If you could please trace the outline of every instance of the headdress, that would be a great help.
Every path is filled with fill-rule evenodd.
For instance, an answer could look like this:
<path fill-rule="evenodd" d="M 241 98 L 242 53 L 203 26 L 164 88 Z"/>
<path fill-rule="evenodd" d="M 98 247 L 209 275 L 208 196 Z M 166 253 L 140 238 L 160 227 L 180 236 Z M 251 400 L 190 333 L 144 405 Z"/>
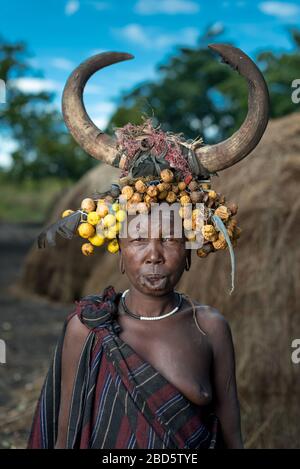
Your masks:
<path fill-rule="evenodd" d="M 141 125 L 128 124 L 121 128 L 116 129 L 114 138 L 106 134 L 95 125 L 89 117 L 83 103 L 83 90 L 89 78 L 97 71 L 109 65 L 133 58 L 131 54 L 110 52 L 95 55 L 78 66 L 69 77 L 64 90 L 62 104 L 64 120 L 71 133 L 80 146 L 92 157 L 122 170 L 120 178 L 103 191 L 84 198 L 79 209 L 68 209 L 63 212 L 62 219 L 50 226 L 39 235 L 38 244 L 40 248 L 46 246 L 46 239 L 50 245 L 55 245 L 56 232 L 66 238 L 71 239 L 75 233 L 83 238 L 82 252 L 86 255 L 93 254 L 95 247 L 106 244 L 109 251 L 113 253 L 118 251 L 118 234 L 128 213 L 150 213 L 154 203 L 178 204 L 179 214 L 182 218 L 186 238 L 192 242 L 201 234 L 202 244 L 197 250 L 198 257 L 206 257 L 209 253 L 229 248 L 232 266 L 232 292 L 234 281 L 234 255 L 233 251 L 241 232 L 236 220 L 237 207 L 235 203 L 228 204 L 224 195 L 216 192 L 211 185 L 211 177 L 242 160 L 255 148 L 264 133 L 268 120 L 269 96 L 265 80 L 255 63 L 241 50 L 226 44 L 214 44 L 209 47 L 220 55 L 222 59 L 247 80 L 248 86 L 248 113 L 242 125 L 231 137 L 215 145 L 204 145 L 202 139 L 186 140 L 183 135 L 163 131 L 159 125 L 154 126 L 151 119 L 145 119 Z M 197 207 L 200 203 L 202 210 Z"/>

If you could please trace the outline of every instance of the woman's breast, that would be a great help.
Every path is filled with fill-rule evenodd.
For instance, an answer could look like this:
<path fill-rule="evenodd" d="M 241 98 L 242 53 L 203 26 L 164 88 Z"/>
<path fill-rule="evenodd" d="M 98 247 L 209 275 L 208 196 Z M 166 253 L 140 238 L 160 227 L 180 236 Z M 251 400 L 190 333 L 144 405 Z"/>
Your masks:
<path fill-rule="evenodd" d="M 138 331 L 133 328 L 125 327 L 123 323 L 122 331 L 119 335 L 120 339 L 128 344 L 137 354 L 154 368 L 185 397 L 194 404 L 200 406 L 208 406 L 212 400 L 212 388 L 210 380 L 211 356 L 210 348 L 203 337 L 200 337 L 198 332 L 185 327 L 177 328 L 172 328 L 172 331 L 160 331 L 159 328 L 153 329 L 151 334 L 147 331 Z"/>

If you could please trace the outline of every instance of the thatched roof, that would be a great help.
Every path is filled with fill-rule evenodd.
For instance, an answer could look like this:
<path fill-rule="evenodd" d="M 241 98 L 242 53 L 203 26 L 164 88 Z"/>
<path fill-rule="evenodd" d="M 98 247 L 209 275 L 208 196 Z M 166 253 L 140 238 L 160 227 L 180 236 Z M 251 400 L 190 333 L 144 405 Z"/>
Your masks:
<path fill-rule="evenodd" d="M 299 289 L 300 267 L 300 251 L 298 247 L 300 236 L 300 114 L 296 113 L 270 122 L 264 137 L 254 152 L 244 160 L 231 168 L 219 173 L 220 178 L 213 178 L 213 185 L 231 201 L 239 204 L 238 222 L 243 231 L 236 250 L 236 284 L 234 293 L 229 297 L 230 279 L 230 265 L 228 251 L 212 253 L 205 259 L 193 257 L 191 270 L 182 277 L 178 289 L 187 293 L 200 302 L 212 305 L 227 317 L 232 327 L 237 360 L 237 373 L 244 431 L 248 447 L 298 446 L 299 440 L 297 435 L 300 419 L 298 403 L 300 389 L 299 368 L 291 362 L 291 343 L 294 338 L 300 338 L 300 302 Z M 80 252 L 81 240 L 75 239 L 71 242 L 59 238 L 57 247 L 39 251 L 36 246 L 32 247 L 26 260 L 22 282 L 23 288 L 62 301 L 71 301 L 85 294 L 100 291 L 108 284 L 113 284 L 118 291 L 128 286 L 125 277 L 119 274 L 118 258 L 99 249 L 96 255 L 85 259 Z M 65 208 L 78 208 L 82 197 L 98 189 L 108 187 L 112 179 L 117 177 L 119 171 L 100 165 L 83 177 L 54 210 L 51 222 L 55 220 Z"/>

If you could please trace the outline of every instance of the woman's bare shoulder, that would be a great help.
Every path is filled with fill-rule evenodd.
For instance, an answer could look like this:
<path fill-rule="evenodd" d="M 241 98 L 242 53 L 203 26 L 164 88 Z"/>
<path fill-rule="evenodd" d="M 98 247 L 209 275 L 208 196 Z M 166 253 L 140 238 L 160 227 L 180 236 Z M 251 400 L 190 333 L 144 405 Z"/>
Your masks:
<path fill-rule="evenodd" d="M 90 331 L 90 330 L 85 324 L 81 322 L 77 314 L 74 314 L 68 322 L 67 325 L 66 329 L 65 340 L 69 338 L 73 340 L 79 340 L 85 338 L 86 338 Z"/>
<path fill-rule="evenodd" d="M 194 304 L 196 308 L 196 314 L 197 320 L 201 327 L 209 336 L 214 337 L 217 335 L 218 337 L 221 335 L 230 333 L 230 326 L 226 318 L 221 313 L 218 309 L 212 306 L 205 304 L 203 304 L 193 300 Z"/>

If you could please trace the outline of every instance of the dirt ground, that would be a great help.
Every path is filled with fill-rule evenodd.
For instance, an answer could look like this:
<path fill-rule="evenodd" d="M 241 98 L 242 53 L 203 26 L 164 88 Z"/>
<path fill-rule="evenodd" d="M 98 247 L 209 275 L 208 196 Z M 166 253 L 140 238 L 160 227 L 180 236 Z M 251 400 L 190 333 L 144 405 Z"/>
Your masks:
<path fill-rule="evenodd" d="M 35 408 L 43 382 L 47 372 L 57 339 L 61 330 L 65 316 L 72 310 L 74 304 L 53 303 L 41 298 L 25 295 L 15 286 L 20 275 L 23 259 L 39 232 L 41 227 L 36 224 L 9 224 L 0 222 L 0 257 L 1 261 L 0 278 L 0 339 L 4 340 L 6 345 L 6 364 L 0 364 L 0 448 L 25 448 Z"/>

